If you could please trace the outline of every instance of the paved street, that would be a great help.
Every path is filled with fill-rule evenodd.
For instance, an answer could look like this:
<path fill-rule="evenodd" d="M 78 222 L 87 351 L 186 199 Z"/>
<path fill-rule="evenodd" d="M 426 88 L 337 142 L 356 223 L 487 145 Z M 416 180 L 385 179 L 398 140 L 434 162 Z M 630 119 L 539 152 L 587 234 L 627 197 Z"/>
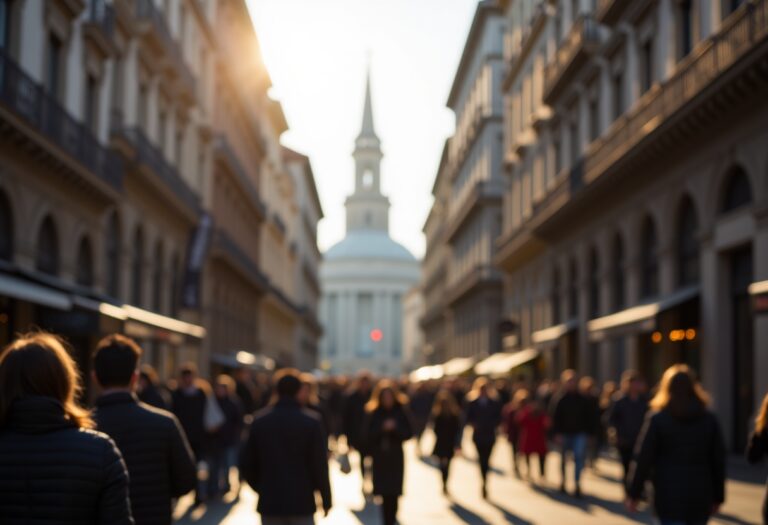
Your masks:
<path fill-rule="evenodd" d="M 465 442 L 466 457 L 458 458 L 452 466 L 450 486 L 451 498 L 446 498 L 441 495 L 439 471 L 427 461 L 418 459 L 412 442 L 408 447 L 405 496 L 401 499 L 400 525 L 514 524 L 518 525 L 541 524 L 573 525 L 597 523 L 615 525 L 652 522 L 648 512 L 629 516 L 623 511 L 622 491 L 617 480 L 621 467 L 610 460 L 600 460 L 597 472 L 586 472 L 583 484 L 585 496 L 581 502 L 558 493 L 559 473 L 559 458 L 550 454 L 547 482 L 538 487 L 510 476 L 510 454 L 505 442 L 500 440 L 491 461 L 496 473 L 491 477 L 488 502 L 480 498 L 478 469 L 471 443 Z M 380 524 L 378 510 L 372 503 L 366 504 L 362 496 L 359 476 L 355 469 L 351 475 L 342 475 L 334 461 L 332 475 L 334 508 L 329 517 L 318 521 L 319 525 L 376 525 Z M 718 518 L 712 524 L 757 524 L 764 486 L 759 482 L 762 472 L 744 467 L 736 461 L 730 471 L 732 476 L 750 481 L 731 480 L 728 485 L 727 502 Z M 189 512 L 189 498 L 181 501 L 176 516 L 183 516 L 182 524 L 212 525 L 220 523 L 224 525 L 259 524 L 260 520 L 255 512 L 256 498 L 252 491 L 245 489 L 237 502 L 219 504 Z"/>

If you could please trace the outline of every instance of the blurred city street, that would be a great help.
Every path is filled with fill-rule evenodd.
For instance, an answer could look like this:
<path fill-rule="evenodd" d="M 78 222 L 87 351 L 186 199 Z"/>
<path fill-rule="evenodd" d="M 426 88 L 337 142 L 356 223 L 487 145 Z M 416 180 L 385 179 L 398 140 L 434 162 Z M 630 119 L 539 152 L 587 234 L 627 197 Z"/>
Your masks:
<path fill-rule="evenodd" d="M 597 471 L 587 471 L 582 482 L 585 495 L 580 501 L 559 492 L 559 456 L 550 453 L 547 482 L 538 486 L 510 476 L 510 453 L 506 441 L 499 440 L 492 459 L 495 474 L 490 477 L 489 500 L 483 501 L 480 494 L 480 478 L 473 447 L 469 440 L 464 440 L 465 457 L 456 458 L 452 465 L 449 499 L 441 495 L 439 472 L 429 461 L 417 458 L 414 442 L 409 442 L 406 467 L 405 494 L 400 503 L 399 521 L 401 525 L 449 525 L 512 524 L 517 525 L 652 524 L 649 512 L 627 515 L 622 503 L 622 491 L 617 481 L 620 470 L 618 463 L 605 459 L 599 461 Z M 353 473 L 342 475 L 335 460 L 332 465 L 334 508 L 326 519 L 316 518 L 319 525 L 379 525 L 380 519 L 378 507 L 370 502 L 366 504 L 361 492 L 359 472 L 353 461 Z M 764 487 L 755 470 L 750 471 L 752 479 L 742 479 L 738 461 L 733 460 L 729 468 L 731 478 L 728 484 L 726 504 L 713 524 L 757 524 Z M 256 495 L 245 487 L 238 502 L 226 502 L 190 510 L 190 496 L 181 501 L 176 512 L 180 525 L 221 525 L 261 524 L 256 509 Z M 431 436 L 422 440 L 426 451 L 431 445 Z"/>

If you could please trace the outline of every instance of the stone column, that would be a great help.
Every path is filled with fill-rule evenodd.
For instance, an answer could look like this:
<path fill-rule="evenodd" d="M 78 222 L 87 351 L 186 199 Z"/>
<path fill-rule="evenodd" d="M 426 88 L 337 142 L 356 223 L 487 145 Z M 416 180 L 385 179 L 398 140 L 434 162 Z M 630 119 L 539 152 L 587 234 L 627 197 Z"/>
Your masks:
<path fill-rule="evenodd" d="M 657 11 L 658 17 L 656 36 L 654 44 L 656 48 L 657 58 L 657 72 L 656 79 L 660 82 L 664 82 L 669 76 L 673 69 L 674 65 L 675 42 L 674 37 L 675 17 L 672 4 L 672 0 L 659 0 L 659 6 Z"/>

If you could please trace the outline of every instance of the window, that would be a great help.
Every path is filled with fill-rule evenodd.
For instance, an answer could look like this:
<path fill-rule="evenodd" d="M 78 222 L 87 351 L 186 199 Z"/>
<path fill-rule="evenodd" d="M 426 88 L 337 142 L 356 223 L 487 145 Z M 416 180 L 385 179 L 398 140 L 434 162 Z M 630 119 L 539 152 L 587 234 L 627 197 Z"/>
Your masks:
<path fill-rule="evenodd" d="M 560 290 L 560 272 L 554 268 L 552 278 L 552 286 L 550 302 L 551 306 L 552 324 L 555 325 L 560 324 L 561 320 Z"/>
<path fill-rule="evenodd" d="M 153 260 L 153 266 L 152 291 L 152 307 L 155 312 L 162 312 L 163 270 L 164 270 L 163 249 L 162 242 L 158 241 L 156 245 Z"/>
<path fill-rule="evenodd" d="M 658 242 L 655 224 L 651 218 L 647 217 L 644 222 L 641 237 L 641 297 L 644 299 L 655 297 L 659 291 L 659 283 Z"/>
<path fill-rule="evenodd" d="M 691 52 L 693 45 L 693 24 L 694 26 L 692 0 L 682 0 L 679 4 L 679 46 L 678 59 L 683 59 Z"/>
<path fill-rule="evenodd" d="M 578 280 L 577 265 L 575 260 L 572 260 L 570 264 L 569 271 L 569 313 L 572 318 L 578 318 L 578 293 L 579 289 L 578 284 Z"/>
<path fill-rule="evenodd" d="M 179 122 L 175 140 L 175 155 L 174 157 L 177 169 L 181 169 L 183 161 L 184 149 L 184 130 L 183 125 Z"/>
<path fill-rule="evenodd" d="M 46 79 L 45 86 L 49 93 L 56 99 L 60 101 L 62 96 L 61 75 L 62 50 L 63 46 L 61 40 L 56 36 L 50 33 L 48 41 L 47 66 L 46 71 Z"/>
<path fill-rule="evenodd" d="M 640 76 L 640 83 L 641 93 L 644 93 L 648 91 L 652 85 L 654 80 L 654 67 L 653 56 L 654 52 L 653 47 L 653 39 L 650 38 L 642 44 L 640 51 L 640 65 L 641 69 Z"/>
<path fill-rule="evenodd" d="M 11 261 L 13 258 L 13 219 L 10 204 L 5 194 L 0 190 L 0 260 Z"/>
<path fill-rule="evenodd" d="M 149 93 L 147 83 L 140 83 L 138 93 L 138 115 L 139 125 L 146 134 L 148 128 L 149 116 L 148 99 Z"/>
<path fill-rule="evenodd" d="M 92 287 L 94 279 L 93 262 L 93 254 L 90 241 L 87 237 L 83 237 L 79 243 L 76 267 L 76 283 L 81 286 L 86 287 Z"/>
<path fill-rule="evenodd" d="M 589 303 L 590 315 L 593 319 L 599 317 L 600 311 L 599 264 L 599 259 L 596 248 L 592 248 L 590 251 L 589 264 L 590 271 L 589 282 Z"/>
<path fill-rule="evenodd" d="M 678 212 L 677 237 L 677 279 L 679 287 L 694 284 L 699 281 L 699 244 L 697 238 L 698 226 L 698 222 L 695 209 L 690 198 L 686 197 L 682 202 Z"/>
<path fill-rule="evenodd" d="M 59 247 L 58 236 L 52 217 L 48 216 L 43 221 L 37 236 L 36 255 L 36 269 L 41 272 L 51 275 L 58 275 L 59 271 Z"/>
<path fill-rule="evenodd" d="M 178 315 L 181 301 L 181 275 L 182 271 L 179 260 L 178 254 L 173 254 L 171 261 L 171 286 L 169 302 L 170 302 L 170 310 L 171 316 L 175 317 Z"/>
<path fill-rule="evenodd" d="M 554 170 L 554 175 L 558 175 L 562 169 L 561 146 L 560 140 L 558 136 L 553 141 Z"/>
<path fill-rule="evenodd" d="M 729 176 L 727 176 L 721 208 L 721 212 L 726 213 L 751 204 L 752 200 L 752 193 L 750 183 L 747 174 L 739 165 L 730 170 Z"/>
<path fill-rule="evenodd" d="M 625 259 L 623 242 L 621 237 L 618 233 L 614 240 L 612 248 L 613 274 L 613 285 L 612 289 L 613 309 L 616 311 L 623 309 L 626 305 L 625 284 Z"/>
<path fill-rule="evenodd" d="M 106 288 L 107 294 L 114 298 L 119 298 L 120 294 L 121 240 L 120 227 L 117 215 L 114 211 L 108 220 L 105 237 Z"/>
<path fill-rule="evenodd" d="M 98 89 L 98 82 L 96 78 L 91 75 L 87 75 L 85 84 L 84 115 L 84 121 L 85 125 L 94 135 L 98 135 L 98 106 L 99 102 Z"/>
<path fill-rule="evenodd" d="M 589 115 L 590 137 L 590 142 L 596 140 L 599 136 L 600 132 L 599 111 L 599 103 L 597 97 L 595 97 L 589 100 Z"/>
<path fill-rule="evenodd" d="M 620 71 L 614 74 L 612 82 L 613 86 L 613 114 L 614 120 L 619 118 L 624 113 L 624 95 L 623 72 Z"/>
<path fill-rule="evenodd" d="M 131 291 L 130 302 L 135 306 L 141 307 L 143 296 L 143 277 L 144 255 L 144 238 L 142 229 L 138 225 L 133 238 L 131 272 Z"/>

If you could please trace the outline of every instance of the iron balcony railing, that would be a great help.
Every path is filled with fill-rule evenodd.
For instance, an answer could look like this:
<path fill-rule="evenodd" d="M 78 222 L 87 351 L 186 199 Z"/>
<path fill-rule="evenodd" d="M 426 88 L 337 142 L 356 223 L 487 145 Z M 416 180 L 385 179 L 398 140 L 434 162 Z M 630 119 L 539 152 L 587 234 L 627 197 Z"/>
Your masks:
<path fill-rule="evenodd" d="M 0 48 L 0 103 L 97 177 L 118 190 L 122 188 L 123 174 L 123 165 L 118 155 L 101 145 L 89 129 L 69 114 L 54 97 L 22 70 L 20 66 L 8 55 L 4 49 Z"/>
<path fill-rule="evenodd" d="M 755 0 L 745 4 L 727 19 L 719 32 L 701 45 L 681 64 L 671 78 L 647 92 L 630 112 L 615 122 L 604 136 L 592 143 L 587 152 L 584 169 L 586 182 L 590 182 L 597 178 L 663 123 L 701 92 L 757 44 L 768 37 L 768 0 Z"/>
<path fill-rule="evenodd" d="M 574 24 L 565 40 L 561 42 L 552 60 L 546 65 L 544 73 L 544 101 L 549 101 L 566 82 L 568 74 L 576 63 L 576 59 L 586 52 L 592 52 L 599 43 L 599 27 L 596 21 L 589 15 L 581 15 Z"/>

